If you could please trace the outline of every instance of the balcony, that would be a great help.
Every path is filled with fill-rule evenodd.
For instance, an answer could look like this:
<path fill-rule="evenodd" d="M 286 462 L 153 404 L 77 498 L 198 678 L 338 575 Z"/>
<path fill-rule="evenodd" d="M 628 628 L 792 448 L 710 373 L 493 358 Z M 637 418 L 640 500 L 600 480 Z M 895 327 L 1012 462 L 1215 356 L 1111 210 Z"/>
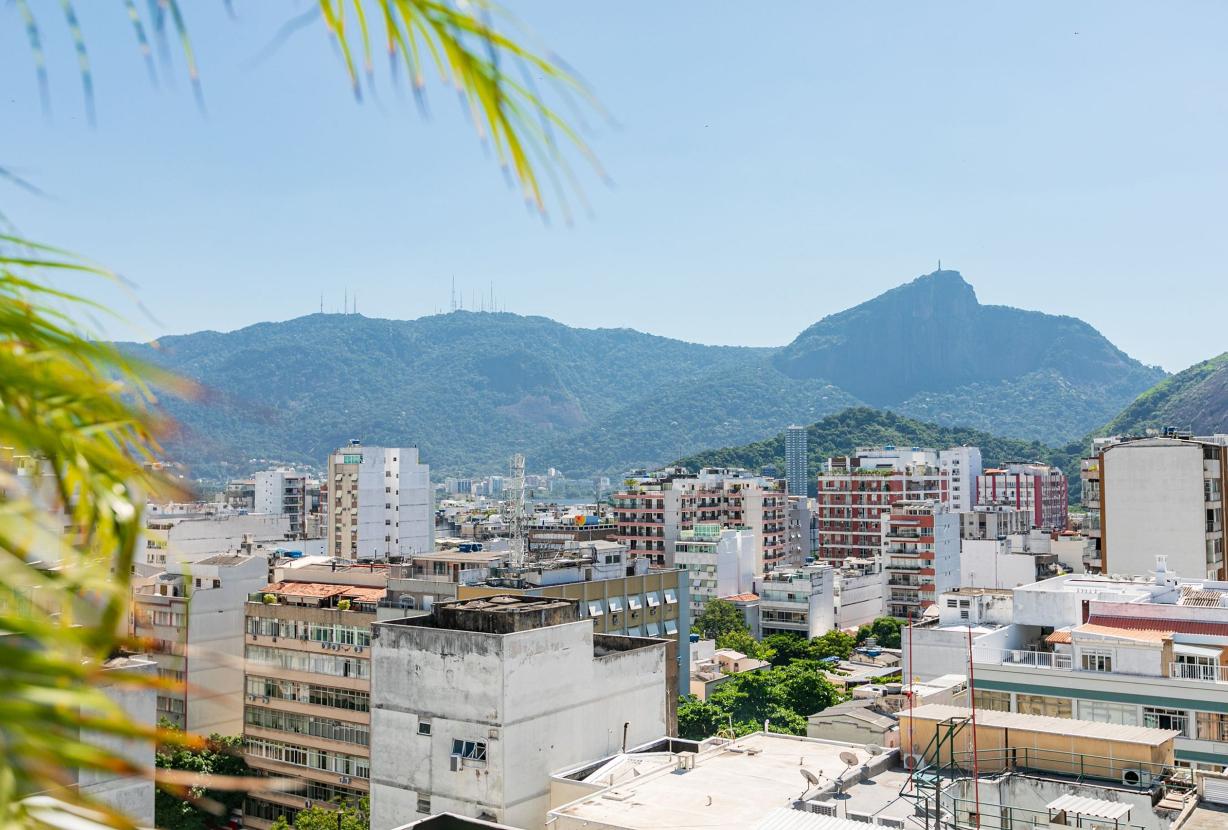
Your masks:
<path fill-rule="evenodd" d="M 1203 665 L 1184 663 L 1170 663 L 1169 677 L 1211 683 L 1228 684 L 1228 666 L 1214 665 Z"/>
<path fill-rule="evenodd" d="M 1072 655 L 1024 649 L 1000 649 L 977 646 L 974 650 L 974 661 L 982 663 L 1001 665 L 1027 666 L 1032 668 L 1067 670 L 1072 669 Z"/>

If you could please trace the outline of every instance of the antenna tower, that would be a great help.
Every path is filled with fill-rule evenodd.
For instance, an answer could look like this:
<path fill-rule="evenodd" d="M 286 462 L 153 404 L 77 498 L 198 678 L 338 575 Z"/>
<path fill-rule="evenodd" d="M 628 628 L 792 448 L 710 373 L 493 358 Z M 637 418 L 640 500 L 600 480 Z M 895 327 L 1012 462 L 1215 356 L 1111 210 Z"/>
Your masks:
<path fill-rule="evenodd" d="M 525 458 L 523 454 L 518 453 L 511 457 L 511 480 L 505 487 L 507 494 L 504 504 L 506 518 L 510 525 L 511 563 L 515 568 L 525 565 L 527 547 L 525 536 L 525 507 L 526 493 L 525 470 Z"/>

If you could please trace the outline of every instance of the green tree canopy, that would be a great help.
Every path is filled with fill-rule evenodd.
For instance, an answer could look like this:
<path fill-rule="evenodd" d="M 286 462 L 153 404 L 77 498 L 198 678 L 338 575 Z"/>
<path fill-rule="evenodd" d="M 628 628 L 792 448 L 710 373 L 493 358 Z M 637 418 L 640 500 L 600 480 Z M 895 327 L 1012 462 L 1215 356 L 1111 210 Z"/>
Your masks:
<path fill-rule="evenodd" d="M 296 830 L 369 830 L 369 800 L 363 797 L 357 804 L 342 804 L 335 807 L 326 807 L 317 805 L 298 811 L 292 826 Z M 291 826 L 282 815 L 273 824 L 272 830 L 290 830 Z"/>
<path fill-rule="evenodd" d="M 799 735 L 805 735 L 808 716 L 840 701 L 842 695 L 827 679 L 817 661 L 801 660 L 788 665 L 734 676 L 714 690 L 707 701 L 700 701 L 693 697 L 686 697 L 681 700 L 678 713 L 680 737 L 699 740 L 716 734 L 731 723 L 736 734 L 743 735 L 762 729 L 765 720 L 770 722 L 771 731 Z"/>
<path fill-rule="evenodd" d="M 716 639 L 721 635 L 733 631 L 749 631 L 742 613 L 731 602 L 721 599 L 713 599 L 707 603 L 703 612 L 696 617 L 693 626 L 693 630 L 697 630 L 704 639 Z"/>
<path fill-rule="evenodd" d="M 892 617 L 878 617 L 869 625 L 863 625 L 858 631 L 856 638 L 858 645 L 864 642 L 873 635 L 879 645 L 886 648 L 900 648 L 902 637 L 901 630 L 907 624 L 900 620 Z"/>
<path fill-rule="evenodd" d="M 155 820 L 159 830 L 208 830 L 225 824 L 231 811 L 242 806 L 243 793 L 232 789 L 222 790 L 211 789 L 207 786 L 192 788 L 189 800 L 163 789 L 158 789 L 155 794 Z M 249 769 L 242 755 L 242 738 L 237 736 L 224 736 L 214 733 L 199 748 L 173 744 L 159 747 L 155 757 L 156 768 L 191 772 L 209 776 L 241 776 L 249 774 Z M 216 812 L 203 809 L 196 805 L 211 802 L 221 806 Z M 163 727 L 169 729 L 170 725 L 164 722 Z"/>

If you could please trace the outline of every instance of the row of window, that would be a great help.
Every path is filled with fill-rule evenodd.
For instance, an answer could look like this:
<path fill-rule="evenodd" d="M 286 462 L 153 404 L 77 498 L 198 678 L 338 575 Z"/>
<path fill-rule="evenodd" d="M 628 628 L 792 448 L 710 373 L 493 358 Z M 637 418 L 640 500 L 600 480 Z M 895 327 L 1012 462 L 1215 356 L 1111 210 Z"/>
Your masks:
<path fill-rule="evenodd" d="M 362 746 L 370 746 L 370 732 L 369 725 L 340 721 L 252 706 L 245 708 L 245 723 L 251 726 L 298 734 L 302 734 L 323 739 L 356 744 Z"/>
<path fill-rule="evenodd" d="M 181 627 L 185 621 L 184 613 L 165 610 L 144 609 L 137 613 L 137 622 L 142 625 L 149 626 L 170 626 Z"/>
<path fill-rule="evenodd" d="M 349 710 L 359 712 L 367 712 L 371 709 L 369 692 L 333 688 L 304 683 L 253 676 L 247 676 L 246 681 L 246 691 L 249 695 Z"/>
<path fill-rule="evenodd" d="M 298 746 L 259 738 L 250 737 L 245 740 L 246 752 L 253 756 L 291 765 L 315 769 L 353 777 L 368 779 L 370 775 L 370 763 L 368 758 L 330 751 Z"/>
<path fill-rule="evenodd" d="M 370 679 L 370 664 L 368 660 L 327 653 L 305 652 L 286 650 L 254 645 L 247 645 L 245 652 L 246 659 L 252 663 L 274 667 L 285 670 L 359 679 Z"/>
<path fill-rule="evenodd" d="M 368 628 L 350 625 L 309 623 L 302 621 L 263 617 L 248 617 L 248 634 L 260 636 L 274 636 L 291 639 L 297 639 L 336 644 L 366 646 L 370 646 L 370 633 Z"/>
<path fill-rule="evenodd" d="M 157 698 L 156 706 L 159 712 L 168 712 L 174 714 L 184 714 L 185 710 L 185 701 L 181 698 L 163 696 L 159 695 Z"/>

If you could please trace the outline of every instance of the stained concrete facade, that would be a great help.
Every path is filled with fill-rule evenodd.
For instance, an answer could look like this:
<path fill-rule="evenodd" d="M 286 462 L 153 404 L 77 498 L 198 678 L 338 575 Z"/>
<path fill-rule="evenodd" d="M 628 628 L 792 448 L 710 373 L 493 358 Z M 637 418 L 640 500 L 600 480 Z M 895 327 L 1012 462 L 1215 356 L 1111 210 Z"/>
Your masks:
<path fill-rule="evenodd" d="M 543 827 L 549 803 L 549 779 L 552 771 L 671 733 L 670 706 L 676 684 L 663 640 L 594 634 L 591 620 L 579 620 L 574 601 L 532 597 L 499 597 L 439 604 L 428 617 L 376 623 L 373 627 L 371 706 L 371 830 L 390 830 L 430 814 L 445 811 L 531 829 Z"/>

